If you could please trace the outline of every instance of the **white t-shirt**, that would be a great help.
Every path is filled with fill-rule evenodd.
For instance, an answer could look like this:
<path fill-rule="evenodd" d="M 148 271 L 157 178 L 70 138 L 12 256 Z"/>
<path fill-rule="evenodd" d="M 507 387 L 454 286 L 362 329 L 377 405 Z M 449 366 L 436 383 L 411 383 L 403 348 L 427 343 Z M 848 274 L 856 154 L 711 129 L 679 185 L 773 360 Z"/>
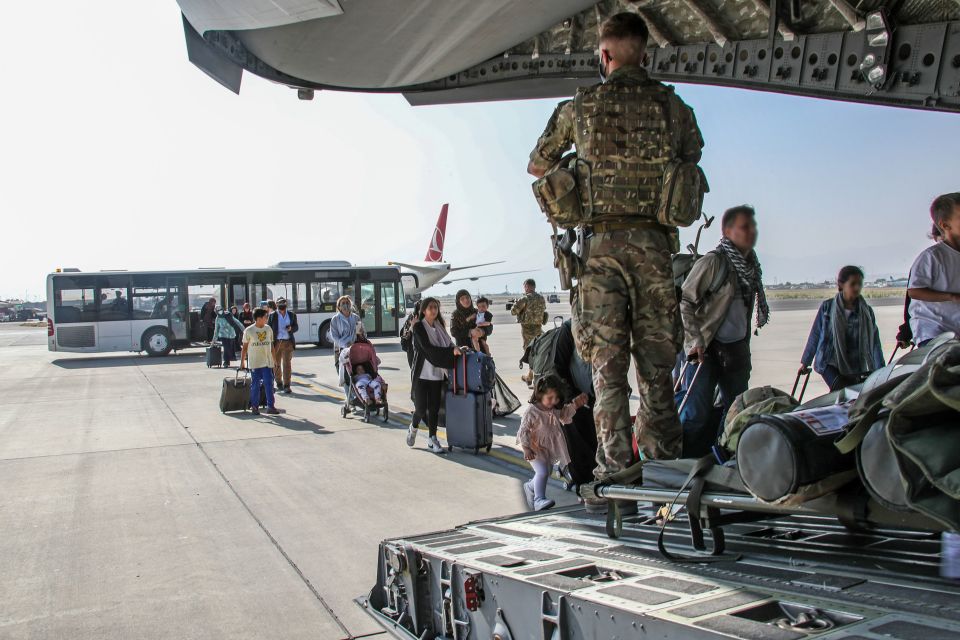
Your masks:
<path fill-rule="evenodd" d="M 936 291 L 960 293 L 960 253 L 942 241 L 929 247 L 919 254 L 912 266 L 908 288 L 928 288 Z M 945 332 L 960 332 L 960 302 L 926 302 L 912 299 L 909 307 L 911 328 L 916 343 L 932 339 Z"/>

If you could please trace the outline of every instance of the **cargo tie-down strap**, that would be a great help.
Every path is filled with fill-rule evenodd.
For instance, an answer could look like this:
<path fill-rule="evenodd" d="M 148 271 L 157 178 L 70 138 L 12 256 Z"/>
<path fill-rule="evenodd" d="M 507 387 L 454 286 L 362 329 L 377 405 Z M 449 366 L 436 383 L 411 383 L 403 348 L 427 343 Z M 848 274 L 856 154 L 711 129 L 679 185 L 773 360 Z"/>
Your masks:
<path fill-rule="evenodd" d="M 723 532 L 719 525 L 710 526 L 714 544 L 709 555 L 699 555 L 693 556 L 674 553 L 667 550 L 664 539 L 667 525 L 678 501 L 685 491 L 689 491 L 685 504 L 693 547 L 698 550 L 706 550 L 703 528 L 700 521 L 702 495 L 708 480 L 727 486 L 734 481 L 735 471 L 724 467 L 717 467 L 714 457 L 710 455 L 696 460 L 663 516 L 657 542 L 658 549 L 665 558 L 673 562 L 696 562 L 701 563 L 738 560 L 741 555 L 723 555 L 725 546 Z M 625 485 L 634 484 L 641 480 L 644 460 L 608 477 L 604 481 L 581 486 L 581 496 L 585 498 L 599 498 L 595 490 L 601 486 Z M 622 527 L 622 516 L 616 500 L 609 500 L 607 515 L 607 535 L 613 538 L 619 537 Z M 725 517 L 728 523 L 756 518 L 752 513 L 742 518 L 735 515 Z M 742 483 L 736 478 L 735 486 Z M 719 510 L 711 509 L 717 511 L 715 521 L 719 515 Z"/>

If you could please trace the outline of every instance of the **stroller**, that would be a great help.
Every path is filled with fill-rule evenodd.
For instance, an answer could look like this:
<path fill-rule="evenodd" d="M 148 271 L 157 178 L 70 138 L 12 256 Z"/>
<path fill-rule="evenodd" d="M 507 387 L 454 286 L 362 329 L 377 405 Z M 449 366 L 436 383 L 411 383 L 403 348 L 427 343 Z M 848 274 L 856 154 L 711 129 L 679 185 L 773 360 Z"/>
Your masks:
<path fill-rule="evenodd" d="M 344 389 L 345 397 L 345 402 L 340 414 L 345 418 L 353 407 L 362 408 L 364 422 L 369 422 L 371 414 L 375 415 L 382 414 L 382 422 L 388 422 L 389 416 L 387 395 L 389 387 L 385 381 L 381 384 L 381 399 L 378 403 L 372 396 L 370 404 L 364 403 L 354 381 L 354 371 L 356 367 L 362 365 L 367 373 L 373 378 L 377 377 L 380 360 L 373 345 L 366 338 L 358 338 L 355 343 L 341 352 L 340 359 L 340 381 Z"/>

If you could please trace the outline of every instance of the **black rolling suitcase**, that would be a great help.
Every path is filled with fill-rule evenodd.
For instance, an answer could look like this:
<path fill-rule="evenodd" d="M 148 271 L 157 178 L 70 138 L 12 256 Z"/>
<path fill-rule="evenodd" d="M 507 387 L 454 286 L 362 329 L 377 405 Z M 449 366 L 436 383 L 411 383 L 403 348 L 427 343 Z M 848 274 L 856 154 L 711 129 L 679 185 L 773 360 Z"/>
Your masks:
<path fill-rule="evenodd" d="M 238 369 L 234 377 L 225 377 L 223 380 L 219 406 L 222 413 L 233 411 L 243 411 L 247 409 L 249 403 L 251 379 L 248 372 L 243 370 L 244 375 L 241 375 L 242 370 Z"/>
<path fill-rule="evenodd" d="M 208 368 L 215 367 L 222 367 L 222 347 L 218 344 L 212 344 L 206 348 L 206 365 Z"/>
<path fill-rule="evenodd" d="M 489 451 L 493 441 L 493 413 L 491 392 L 481 393 L 448 391 L 445 398 L 445 423 L 446 437 L 449 451 L 456 447 L 471 450 L 476 454 L 482 449 Z"/>

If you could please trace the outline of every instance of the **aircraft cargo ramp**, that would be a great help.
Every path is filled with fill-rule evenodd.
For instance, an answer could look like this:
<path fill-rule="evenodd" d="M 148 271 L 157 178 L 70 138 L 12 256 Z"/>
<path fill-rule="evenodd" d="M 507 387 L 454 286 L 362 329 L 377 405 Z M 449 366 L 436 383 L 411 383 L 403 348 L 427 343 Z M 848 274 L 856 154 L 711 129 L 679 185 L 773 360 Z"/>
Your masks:
<path fill-rule="evenodd" d="M 654 638 L 772 640 L 811 638 L 858 640 L 960 638 L 960 586 L 938 577 L 940 544 L 936 534 L 894 529 L 850 529 L 825 515 L 767 513 L 764 521 L 725 525 L 726 552 L 705 562 L 670 562 L 657 549 L 660 528 L 652 509 L 623 519 L 620 539 L 608 538 L 605 516 L 591 515 L 579 507 L 472 523 L 452 530 L 384 541 L 380 547 L 377 582 L 369 596 L 357 602 L 398 638 L 548 638 Z M 690 554 L 690 532 L 687 521 L 679 516 L 664 528 L 664 542 L 671 550 Z"/>

